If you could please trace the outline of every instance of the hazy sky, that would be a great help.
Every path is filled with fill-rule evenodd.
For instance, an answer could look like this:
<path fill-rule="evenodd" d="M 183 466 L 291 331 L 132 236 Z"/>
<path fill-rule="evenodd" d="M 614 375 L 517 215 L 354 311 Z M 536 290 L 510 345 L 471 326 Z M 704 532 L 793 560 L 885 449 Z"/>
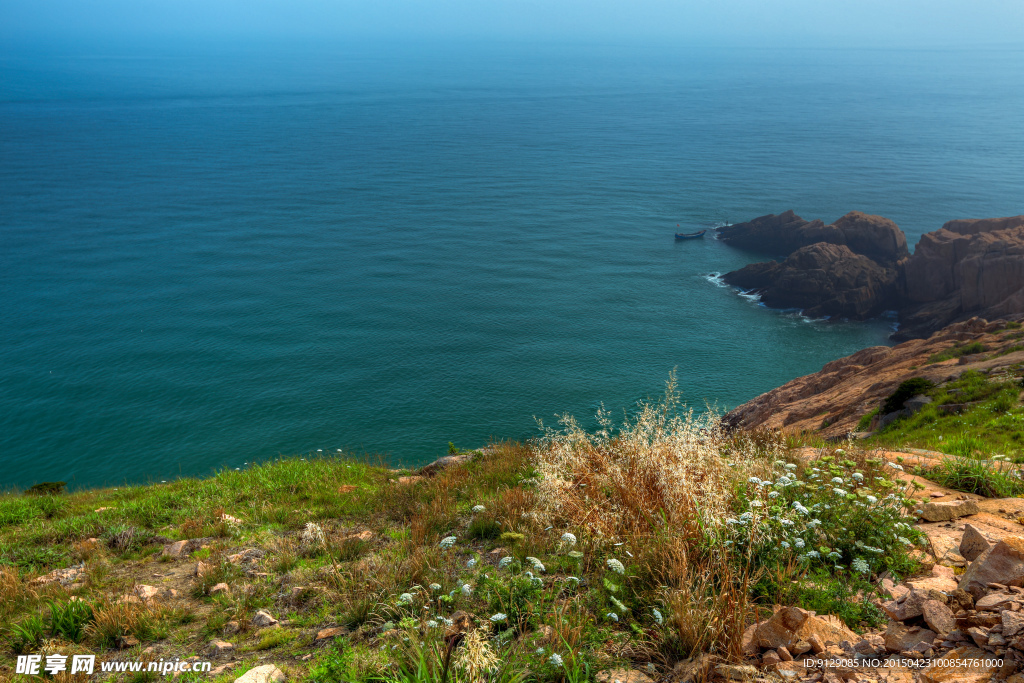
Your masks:
<path fill-rule="evenodd" d="M 191 38 L 349 38 L 353 37 L 596 40 L 674 40 L 691 44 L 712 43 L 761 46 L 806 45 L 951 47 L 993 44 L 1024 46 L 1024 0 L 362 0 L 0 0 L 0 38 L 11 44 L 42 39 Z"/>

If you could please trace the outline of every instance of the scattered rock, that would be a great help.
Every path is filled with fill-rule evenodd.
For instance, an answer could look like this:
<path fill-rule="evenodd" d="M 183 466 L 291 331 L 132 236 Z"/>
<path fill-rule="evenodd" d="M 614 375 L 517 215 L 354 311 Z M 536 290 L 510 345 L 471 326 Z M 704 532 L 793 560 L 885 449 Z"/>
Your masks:
<path fill-rule="evenodd" d="M 473 458 L 473 453 L 463 453 L 465 454 L 451 455 L 442 457 L 423 467 L 419 470 L 419 474 L 425 476 L 433 476 L 442 470 L 450 467 L 462 465 L 469 462 Z M 402 478 L 399 478 L 400 484 Z"/>
<path fill-rule="evenodd" d="M 189 539 L 172 542 L 164 548 L 162 555 L 168 557 L 175 559 L 182 559 L 203 546 L 209 540 L 204 538 L 198 538 L 196 539 Z"/>
<path fill-rule="evenodd" d="M 365 530 L 355 534 L 347 536 L 344 540 L 347 541 L 359 541 L 366 542 L 371 540 L 374 535 L 372 531 L 368 530 Z"/>
<path fill-rule="evenodd" d="M 232 652 L 235 648 L 234 644 L 220 640 L 214 640 L 210 642 L 209 651 L 216 656 L 223 656 Z"/>
<path fill-rule="evenodd" d="M 936 636 L 936 632 L 916 626 L 908 627 L 898 622 L 891 622 L 883 636 L 885 649 L 892 653 L 915 652 L 923 652 L 930 648 Z"/>
<path fill-rule="evenodd" d="M 595 675 L 598 683 L 654 683 L 652 679 L 646 674 L 636 670 L 616 669 L 599 672 Z"/>
<path fill-rule="evenodd" d="M 259 610 L 254 616 L 251 621 L 252 624 L 258 627 L 262 628 L 274 626 L 280 623 L 270 613 L 264 610 Z"/>
<path fill-rule="evenodd" d="M 860 638 L 844 626 L 841 621 L 817 616 L 796 607 L 785 607 L 776 612 L 772 617 L 758 625 L 753 636 L 753 643 L 764 649 L 792 648 L 801 640 L 805 641 L 814 648 L 816 639 L 819 645 L 835 644 L 844 641 L 856 642 Z"/>
<path fill-rule="evenodd" d="M 949 593 L 955 591 L 959 586 L 958 582 L 952 578 L 947 578 L 932 575 L 932 576 L 909 580 L 905 582 L 906 586 L 913 592 L 918 592 L 923 594 L 927 594 L 932 591 L 944 593 Z"/>
<path fill-rule="evenodd" d="M 195 576 L 200 577 L 204 576 L 212 572 L 214 568 L 212 564 L 200 561 L 197 564 L 193 572 Z"/>
<path fill-rule="evenodd" d="M 141 642 L 136 638 L 129 635 L 117 637 L 117 645 L 119 649 L 129 649 L 138 646 Z"/>
<path fill-rule="evenodd" d="M 977 683 L 982 683 L 988 680 L 991 675 L 998 671 L 999 667 L 990 665 L 994 659 L 988 652 L 968 645 L 946 652 L 945 656 L 935 660 L 931 667 L 921 672 L 922 683 L 951 683 L 955 681 L 973 681 Z"/>
<path fill-rule="evenodd" d="M 256 548 L 250 548 L 241 552 L 228 556 L 228 561 L 234 565 L 253 564 L 257 563 L 267 554 L 263 550 Z"/>
<path fill-rule="evenodd" d="M 791 653 L 793 657 L 797 657 L 803 655 L 811 650 L 812 648 L 811 644 L 805 640 L 798 640 L 797 642 L 787 649 Z"/>
<path fill-rule="evenodd" d="M 29 581 L 29 586 L 40 586 L 54 583 L 58 583 L 63 586 L 67 586 L 76 582 L 81 578 L 84 578 L 85 571 L 83 565 L 79 565 L 73 567 L 61 569 L 56 569 L 45 575 L 36 578 Z"/>
<path fill-rule="evenodd" d="M 314 640 L 314 646 L 320 646 L 328 644 L 338 637 L 345 635 L 349 633 L 349 629 L 342 627 L 331 627 L 319 631 Z"/>
<path fill-rule="evenodd" d="M 989 634 L 987 630 L 979 627 L 972 627 L 967 630 L 967 633 L 978 647 L 983 647 L 988 644 Z"/>
<path fill-rule="evenodd" d="M 776 651 L 777 655 L 781 661 L 793 661 L 793 657 L 789 650 L 785 646 L 780 646 Z"/>
<path fill-rule="evenodd" d="M 991 547 L 991 544 L 977 528 L 970 524 L 965 524 L 964 534 L 959 547 L 960 554 L 968 561 L 973 561 L 979 556 Z"/>
<path fill-rule="evenodd" d="M 271 664 L 258 667 L 250 670 L 235 680 L 235 683 L 281 683 L 286 680 L 285 674 L 276 666 Z"/>
<path fill-rule="evenodd" d="M 215 585 L 209 589 L 209 595 L 214 596 L 222 594 L 226 595 L 230 593 L 230 588 L 228 584 L 222 582 Z"/>
<path fill-rule="evenodd" d="M 237 633 L 241 630 L 240 622 L 233 620 L 226 623 L 222 630 L 223 634 L 230 635 Z"/>
<path fill-rule="evenodd" d="M 769 650 L 763 654 L 761 660 L 762 668 L 772 668 L 779 664 L 782 660 L 775 650 Z"/>
<path fill-rule="evenodd" d="M 859 654 L 871 657 L 884 654 L 886 649 L 885 640 L 882 636 L 875 634 L 870 634 L 854 644 L 854 650 Z"/>
<path fill-rule="evenodd" d="M 935 600 L 927 600 L 922 606 L 922 614 L 925 622 L 930 629 L 941 635 L 944 635 L 956 629 L 956 621 L 953 613 L 947 605 Z"/>
<path fill-rule="evenodd" d="M 977 503 L 972 500 L 954 500 L 952 501 L 930 502 L 921 506 L 921 512 L 920 517 L 926 521 L 931 522 L 947 521 L 959 518 L 964 516 L 975 515 L 979 513 L 979 509 Z"/>
<path fill-rule="evenodd" d="M 717 659 L 714 655 L 704 654 L 676 663 L 672 672 L 671 680 L 677 683 L 696 683 L 706 681 L 711 667 Z"/>
<path fill-rule="evenodd" d="M 1014 600 L 1014 596 L 1004 593 L 992 593 L 979 598 L 975 603 L 975 609 L 979 611 L 986 611 L 997 612 L 1010 607 Z"/>

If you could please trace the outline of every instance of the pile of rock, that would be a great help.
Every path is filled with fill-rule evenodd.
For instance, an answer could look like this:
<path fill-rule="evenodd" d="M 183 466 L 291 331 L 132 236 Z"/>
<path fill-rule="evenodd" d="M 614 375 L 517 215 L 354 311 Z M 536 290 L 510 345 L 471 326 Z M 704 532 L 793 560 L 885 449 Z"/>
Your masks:
<path fill-rule="evenodd" d="M 897 584 L 884 578 L 879 585 L 886 599 L 876 602 L 890 620 L 886 629 L 857 636 L 834 617 L 824 617 L 796 607 L 779 608 L 769 619 L 748 628 L 744 641 L 745 652 L 764 670 L 774 671 L 785 680 L 831 683 L 880 680 L 900 673 L 900 680 L 944 683 L 966 679 L 978 683 L 992 679 L 1008 679 L 1010 683 L 1024 683 L 1024 674 L 1015 674 L 1024 667 L 1024 536 L 1006 536 L 993 544 L 968 524 L 960 545 L 960 554 L 971 562 L 959 577 L 952 568 L 936 564 L 928 575 Z M 927 667 L 915 668 L 913 661 L 927 662 Z"/>

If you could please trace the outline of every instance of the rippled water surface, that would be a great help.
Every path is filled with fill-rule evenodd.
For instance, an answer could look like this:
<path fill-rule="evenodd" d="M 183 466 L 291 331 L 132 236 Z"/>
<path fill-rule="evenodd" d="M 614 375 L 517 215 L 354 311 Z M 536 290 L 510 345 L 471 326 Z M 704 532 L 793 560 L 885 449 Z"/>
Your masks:
<path fill-rule="evenodd" d="M 340 448 L 389 455 L 395 463 L 419 464 L 442 453 L 449 441 L 470 448 L 495 437 L 526 438 L 536 435 L 535 418 L 566 412 L 589 417 L 601 403 L 618 410 L 659 391 L 673 366 L 689 401 L 732 406 L 863 346 L 885 343 L 890 321 L 830 324 L 766 310 L 706 277 L 758 259 L 710 239 L 676 244 L 671 233 L 793 208 L 804 217 L 833 220 L 852 208 L 891 217 L 915 240 L 950 218 L 1024 214 L 1024 97 L 1022 52 L 685 50 L 681 48 L 498 46 L 357 47 L 330 49 L 230 49 L 203 55 L 138 50 L 105 54 L 4 54 L 0 66 L 0 487 L 63 479 L 80 486 L 196 475 L 274 455 Z"/>

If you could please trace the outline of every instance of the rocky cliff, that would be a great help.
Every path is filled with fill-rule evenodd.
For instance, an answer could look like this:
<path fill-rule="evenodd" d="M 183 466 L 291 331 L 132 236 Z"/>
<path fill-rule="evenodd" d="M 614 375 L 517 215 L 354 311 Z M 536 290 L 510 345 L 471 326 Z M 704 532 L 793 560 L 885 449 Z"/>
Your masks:
<path fill-rule="evenodd" d="M 993 318 L 1024 312 L 1024 215 L 1006 218 L 949 221 L 939 230 L 923 235 L 914 252 L 901 266 L 899 289 L 901 306 L 900 315 L 901 327 L 894 338 L 905 339 L 925 336 L 956 320 L 975 315 Z"/>
<path fill-rule="evenodd" d="M 923 235 L 911 257 L 904 234 L 891 220 L 854 211 L 827 225 L 820 220 L 807 221 L 790 211 L 718 229 L 719 238 L 731 245 L 766 253 L 789 255 L 784 260 L 756 263 L 722 276 L 728 284 L 761 293 L 764 304 L 777 308 L 800 308 L 809 316 L 863 319 L 887 310 L 899 310 L 900 328 L 893 338 L 900 340 L 923 338 L 953 322 L 979 316 L 992 319 L 1024 313 L 1024 216 L 947 222 L 941 229 Z"/>
<path fill-rule="evenodd" d="M 892 347 L 871 347 L 827 364 L 818 372 L 799 378 L 759 396 L 731 411 L 722 419 L 727 426 L 735 428 L 778 428 L 798 432 L 816 432 L 825 438 L 840 437 L 854 431 L 861 417 L 875 409 L 905 380 L 918 376 L 939 384 L 955 379 L 967 370 L 991 371 L 1011 367 L 1024 362 L 1024 350 L 1019 350 L 1021 342 L 1017 335 L 1006 335 L 1006 320 L 988 322 L 983 319 L 973 318 L 949 326 L 927 339 L 914 339 Z M 959 344 L 977 342 L 987 349 L 986 353 L 935 362 L 928 361 Z"/>

